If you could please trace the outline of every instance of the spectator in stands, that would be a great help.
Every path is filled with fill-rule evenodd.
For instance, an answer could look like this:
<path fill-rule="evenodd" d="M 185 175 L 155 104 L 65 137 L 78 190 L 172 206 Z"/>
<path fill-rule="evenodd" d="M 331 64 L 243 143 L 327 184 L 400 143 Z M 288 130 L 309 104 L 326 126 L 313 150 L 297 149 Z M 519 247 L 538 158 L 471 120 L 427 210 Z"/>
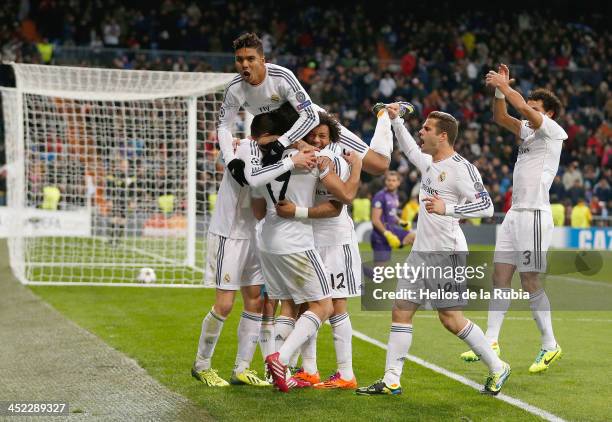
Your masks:
<path fill-rule="evenodd" d="M 571 200 L 573 205 L 577 205 L 578 201 L 585 198 L 585 190 L 581 180 L 576 179 L 573 186 L 569 189 L 568 193 L 569 197 Z"/>
<path fill-rule="evenodd" d="M 555 194 L 551 194 L 550 196 L 551 210 L 554 226 L 565 226 L 565 215 L 566 213 L 564 205 L 559 202 L 559 197 Z"/>
<path fill-rule="evenodd" d="M 590 209 L 586 205 L 583 198 L 578 201 L 578 203 L 573 208 L 571 212 L 571 228 L 589 228 L 591 225 L 592 217 Z"/>
<path fill-rule="evenodd" d="M 570 165 L 564 174 L 562 179 L 564 184 L 565 190 L 569 191 L 571 189 L 575 186 L 583 186 L 583 177 L 581 172 L 579 169 L 579 165 L 578 161 L 573 161 Z"/>

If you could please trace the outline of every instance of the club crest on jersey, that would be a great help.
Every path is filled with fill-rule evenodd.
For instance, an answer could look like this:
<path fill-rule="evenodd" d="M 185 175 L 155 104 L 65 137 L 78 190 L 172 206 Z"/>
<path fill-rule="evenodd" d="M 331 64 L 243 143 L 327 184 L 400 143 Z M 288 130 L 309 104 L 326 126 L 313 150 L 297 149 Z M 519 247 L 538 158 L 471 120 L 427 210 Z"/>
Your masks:
<path fill-rule="evenodd" d="M 438 178 L 439 182 L 443 182 L 446 178 L 446 172 L 444 171 L 441 173 L 440 174 Z"/>
<path fill-rule="evenodd" d="M 484 186 L 480 181 L 479 183 L 478 181 L 474 183 L 474 189 L 479 192 L 481 192 L 485 190 Z"/>
<path fill-rule="evenodd" d="M 276 94 L 272 94 L 270 99 L 271 99 L 272 102 L 279 102 L 280 100 L 280 96 Z"/>
<path fill-rule="evenodd" d="M 223 279 L 225 283 L 229 283 L 230 281 L 230 277 L 229 273 L 227 273 L 225 274 Z"/>

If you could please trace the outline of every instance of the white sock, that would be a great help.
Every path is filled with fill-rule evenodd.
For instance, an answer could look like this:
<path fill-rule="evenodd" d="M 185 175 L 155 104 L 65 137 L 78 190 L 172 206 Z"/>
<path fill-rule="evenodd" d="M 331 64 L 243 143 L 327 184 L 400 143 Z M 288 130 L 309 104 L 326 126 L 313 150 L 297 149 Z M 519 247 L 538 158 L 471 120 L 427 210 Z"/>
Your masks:
<path fill-rule="evenodd" d="M 262 356 L 265 357 L 275 352 L 275 337 L 274 316 L 262 316 L 262 320 L 259 338 L 259 344 Z"/>
<path fill-rule="evenodd" d="M 501 289 L 494 288 L 492 297 L 489 303 L 488 320 L 486 336 L 490 343 L 494 343 L 498 342 L 499 334 L 506 313 L 509 308 L 511 301 L 509 298 L 495 298 L 495 292 L 510 292 L 512 288 L 499 288 Z"/>
<path fill-rule="evenodd" d="M 290 335 L 294 328 L 295 324 L 295 320 L 291 318 L 284 316 L 278 316 L 275 320 L 274 331 L 275 329 L 275 351 L 278 352 L 284 343 L 287 337 Z"/>
<path fill-rule="evenodd" d="M 551 318 L 550 303 L 545 291 L 542 289 L 530 295 L 529 301 L 532 314 L 541 333 L 542 349 L 549 350 L 556 350 L 557 344 L 553 331 Z"/>
<path fill-rule="evenodd" d="M 488 367 L 490 372 L 497 372 L 503 369 L 503 363 L 493 350 L 490 343 L 479 326 L 468 320 L 466 326 L 456 335 L 461 339 L 467 343 L 475 354 L 480 357 L 484 364 Z"/>
<path fill-rule="evenodd" d="M 348 313 L 331 316 L 329 320 L 332 327 L 333 338 L 337 361 L 337 367 L 341 378 L 348 381 L 352 380 L 354 376 L 352 365 L 352 325 Z"/>
<path fill-rule="evenodd" d="M 317 332 L 321 324 L 320 320 L 312 311 L 305 311 L 298 319 L 295 323 L 295 327 L 289 335 L 279 350 L 280 354 L 279 359 L 283 365 L 288 365 L 291 356 L 311 337 Z"/>
<path fill-rule="evenodd" d="M 250 367 L 251 362 L 257 345 L 260 333 L 262 320 L 262 315 L 260 314 L 243 311 L 241 317 L 238 327 L 238 348 L 234 368 L 234 373 L 239 373 Z"/>
<path fill-rule="evenodd" d="M 316 357 L 317 338 L 318 330 L 303 344 L 301 348 L 302 362 L 302 366 L 305 372 L 312 374 L 318 372 Z"/>
<path fill-rule="evenodd" d="M 390 331 L 387 349 L 385 371 L 383 382 L 388 385 L 399 385 L 404 363 L 411 345 L 413 333 L 413 329 L 411 324 L 392 323 Z"/>
<path fill-rule="evenodd" d="M 197 371 L 206 370 L 211 368 L 211 359 L 225 320 L 225 319 L 218 315 L 212 310 L 204 317 L 202 324 L 201 333 L 199 340 L 198 349 L 196 356 L 195 368 Z"/>
<path fill-rule="evenodd" d="M 292 355 L 289 363 L 289 367 L 293 367 L 294 368 L 298 366 L 298 362 L 301 352 L 301 350 L 298 350 Z"/>
<path fill-rule="evenodd" d="M 370 144 L 370 149 L 385 156 L 390 159 L 393 149 L 393 133 L 391 129 L 391 122 L 387 111 L 383 109 L 378 116 L 374 134 Z"/>

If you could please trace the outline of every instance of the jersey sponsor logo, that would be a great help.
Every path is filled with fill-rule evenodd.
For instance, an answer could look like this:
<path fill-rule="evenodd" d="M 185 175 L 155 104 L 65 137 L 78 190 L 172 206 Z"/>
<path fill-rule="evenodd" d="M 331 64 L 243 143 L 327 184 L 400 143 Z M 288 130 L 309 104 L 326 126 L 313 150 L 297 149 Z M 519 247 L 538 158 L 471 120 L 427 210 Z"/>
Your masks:
<path fill-rule="evenodd" d="M 520 146 L 518 150 L 518 155 L 521 155 L 530 152 L 530 149 L 527 147 Z"/>
<path fill-rule="evenodd" d="M 439 175 L 438 180 L 443 183 L 446 178 L 446 172 L 444 171 Z"/>
<path fill-rule="evenodd" d="M 482 191 L 475 194 L 475 198 L 478 199 L 484 198 L 489 196 L 487 192 L 486 191 Z"/>
<path fill-rule="evenodd" d="M 434 189 L 429 186 L 425 184 L 422 184 L 422 189 L 424 190 L 431 195 L 439 195 L 439 192 L 435 189 Z"/>
<path fill-rule="evenodd" d="M 299 103 L 303 103 L 306 99 L 306 96 L 304 92 L 300 91 L 296 93 L 296 99 Z"/>
<path fill-rule="evenodd" d="M 271 105 L 267 105 L 265 106 L 259 107 L 259 112 L 261 113 L 265 113 L 270 112 L 272 106 Z"/>
<path fill-rule="evenodd" d="M 302 102 L 299 105 L 298 103 L 297 110 L 298 112 L 306 108 L 312 104 L 310 100 Z"/>
<path fill-rule="evenodd" d="M 280 100 L 280 96 L 276 94 L 272 94 L 270 100 L 271 98 L 271 101 L 275 102 L 279 102 Z"/>
<path fill-rule="evenodd" d="M 479 192 L 481 192 L 485 191 L 484 185 L 480 182 L 478 182 L 478 181 L 474 183 L 474 189 Z"/>

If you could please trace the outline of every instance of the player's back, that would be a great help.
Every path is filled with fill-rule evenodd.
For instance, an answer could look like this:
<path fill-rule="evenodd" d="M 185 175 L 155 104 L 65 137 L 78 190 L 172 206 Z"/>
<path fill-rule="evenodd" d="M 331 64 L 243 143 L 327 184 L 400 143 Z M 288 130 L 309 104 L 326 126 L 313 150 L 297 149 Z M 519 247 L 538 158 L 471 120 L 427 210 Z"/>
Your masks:
<path fill-rule="evenodd" d="M 288 254 L 315 249 L 312 221 L 308 219 L 288 219 L 277 216 L 275 205 L 280 200 L 287 200 L 299 207 L 310 207 L 314 205 L 315 190 L 319 177 L 319 172 L 316 168 L 310 171 L 295 169 L 280 176 L 258 191 L 265 197 L 267 208 L 265 221 L 262 227 L 260 247 L 265 251 L 274 254 Z M 283 158 L 298 153 L 296 149 L 287 149 L 283 154 Z"/>
<path fill-rule="evenodd" d="M 210 232 L 218 235 L 235 239 L 249 239 L 252 235 L 256 221 L 251 210 L 251 201 L 250 188 L 247 186 L 241 187 L 234 179 L 226 168 L 224 172 L 217 196 L 217 199 L 209 227 Z"/>

